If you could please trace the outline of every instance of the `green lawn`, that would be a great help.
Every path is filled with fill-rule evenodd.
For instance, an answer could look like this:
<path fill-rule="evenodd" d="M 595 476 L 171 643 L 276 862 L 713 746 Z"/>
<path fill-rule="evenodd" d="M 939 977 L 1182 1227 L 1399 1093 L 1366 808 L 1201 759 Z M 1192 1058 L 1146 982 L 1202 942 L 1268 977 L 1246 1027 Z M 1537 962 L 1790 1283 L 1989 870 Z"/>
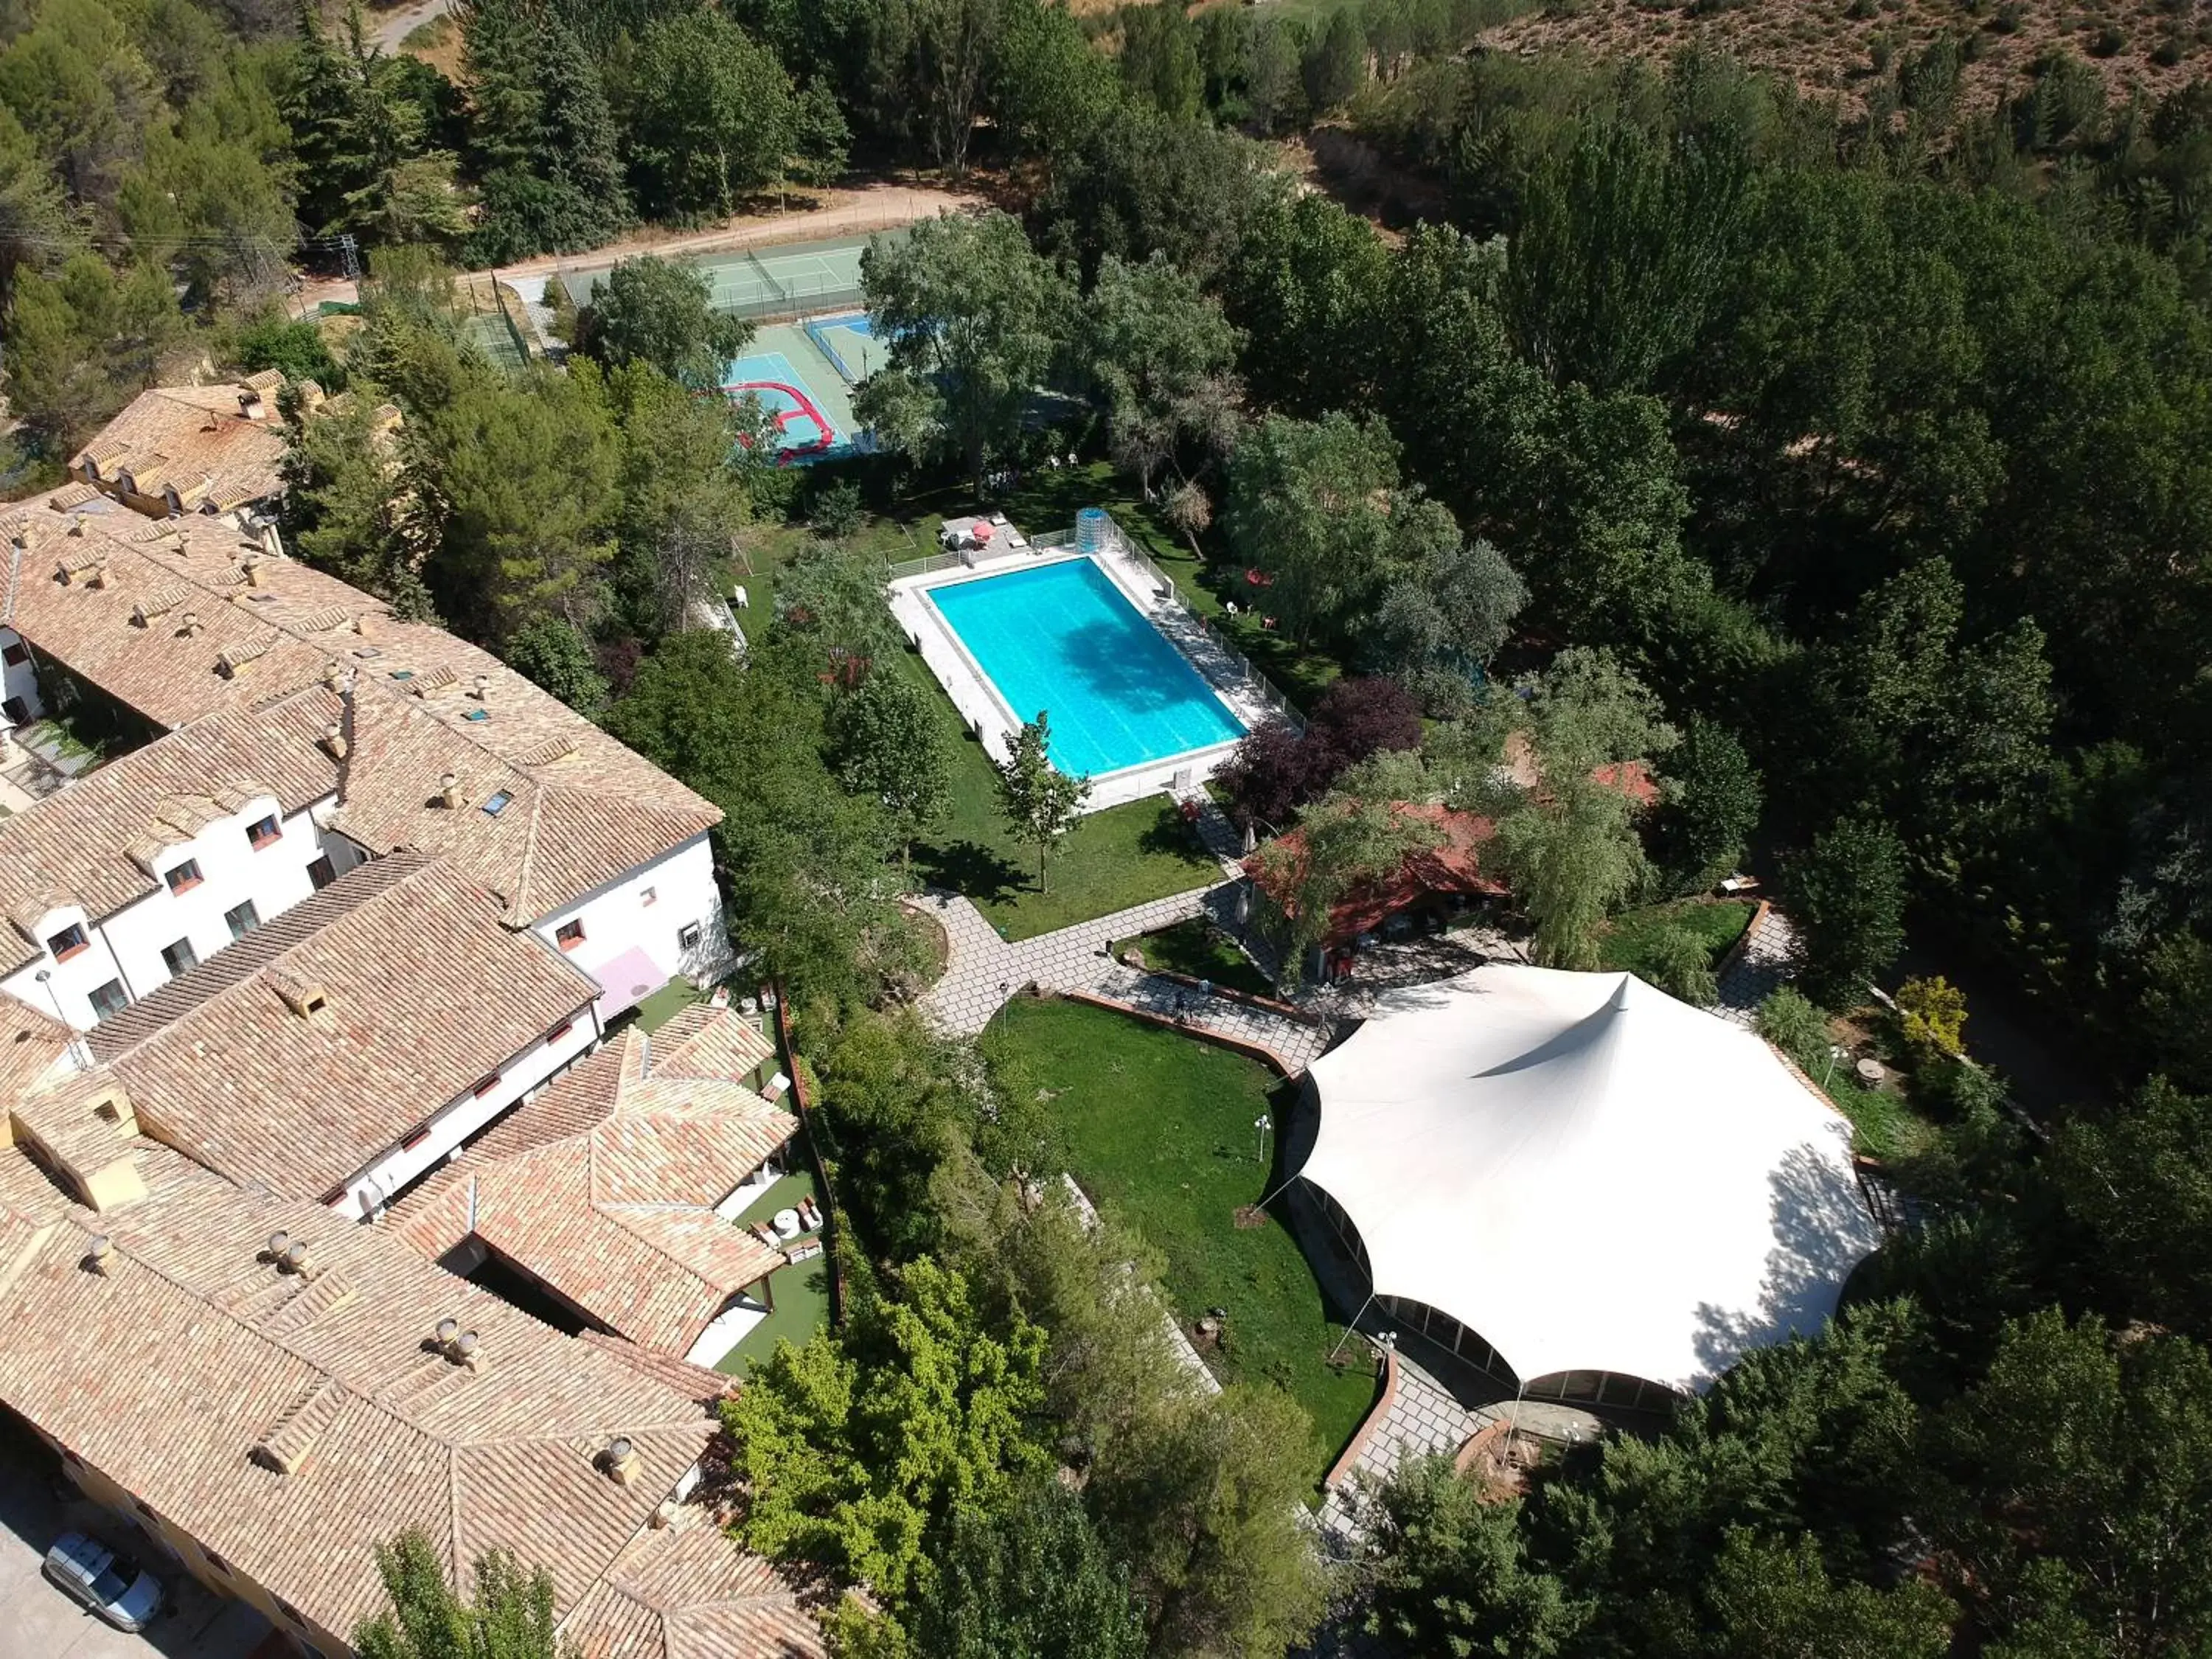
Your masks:
<path fill-rule="evenodd" d="M 773 612 L 777 579 L 782 568 L 804 554 L 814 543 L 812 533 L 805 525 L 776 524 L 757 526 L 744 532 L 744 557 L 725 562 L 717 592 L 726 599 L 736 584 L 746 586 L 750 610 L 738 617 L 750 637 L 764 627 Z M 852 544 L 893 562 L 933 551 L 938 523 L 933 520 L 905 526 L 890 520 L 872 519 L 852 538 Z"/>
<path fill-rule="evenodd" d="M 1310 1462 L 1316 1485 L 1373 1403 L 1376 1383 L 1361 1343 L 1346 1344 L 1340 1370 L 1327 1361 L 1344 1334 L 1288 1230 L 1279 1199 L 1256 1228 L 1237 1225 L 1237 1211 L 1258 1200 L 1273 1176 L 1259 1160 L 1255 1118 L 1276 1115 L 1287 1103 L 1272 1073 L 1238 1054 L 1109 1011 L 1069 1001 L 1016 1000 L 994 1018 L 985 1042 L 1002 1045 L 1050 1090 L 1076 1177 L 1091 1196 L 1134 1225 L 1166 1260 L 1164 1286 L 1186 1325 L 1212 1306 L 1228 1310 L 1224 1342 L 1212 1363 L 1224 1379 L 1277 1382 L 1308 1409 L 1316 1426 Z"/>
<path fill-rule="evenodd" d="M 1276 988 L 1231 940 L 1205 918 L 1196 917 L 1152 933 L 1113 943 L 1113 954 L 1119 960 L 1133 947 L 1140 953 L 1147 968 L 1179 973 L 1258 995 L 1273 996 Z"/>
<path fill-rule="evenodd" d="M 638 1024 L 647 1035 L 657 1031 L 683 1009 L 706 1000 L 709 994 L 697 989 L 687 977 L 680 975 L 636 1005 Z"/>
<path fill-rule="evenodd" d="M 1210 884 L 1220 878 L 1219 868 L 1164 796 L 1086 815 L 1064 837 L 1050 864 L 1048 891 L 1037 891 L 1035 848 L 1011 836 L 998 811 L 992 765 L 917 653 L 902 650 L 894 665 L 927 689 L 953 749 L 952 806 L 930 838 L 915 847 L 915 870 L 926 881 L 964 893 L 1009 939 L 1026 939 L 1153 899 Z"/>
<path fill-rule="evenodd" d="M 801 1344 L 828 1324 L 830 1257 L 826 1255 L 781 1269 L 771 1277 L 775 1308 L 718 1363 L 715 1368 L 726 1374 L 746 1376 L 752 1364 L 770 1357 L 779 1339 Z M 781 1176 L 735 1218 L 733 1224 L 744 1225 L 774 1215 L 778 1209 L 793 1206 L 801 1195 L 820 1196 L 811 1171 L 803 1164 Z"/>
<path fill-rule="evenodd" d="M 1648 980 L 1656 977 L 1651 963 L 1662 939 L 1686 932 L 1707 947 L 1709 961 L 1717 965 L 1723 953 L 1741 937 L 1756 907 L 1745 900 L 1685 899 L 1628 911 L 1614 919 L 1601 943 L 1601 963 L 1607 970 L 1632 972 Z"/>

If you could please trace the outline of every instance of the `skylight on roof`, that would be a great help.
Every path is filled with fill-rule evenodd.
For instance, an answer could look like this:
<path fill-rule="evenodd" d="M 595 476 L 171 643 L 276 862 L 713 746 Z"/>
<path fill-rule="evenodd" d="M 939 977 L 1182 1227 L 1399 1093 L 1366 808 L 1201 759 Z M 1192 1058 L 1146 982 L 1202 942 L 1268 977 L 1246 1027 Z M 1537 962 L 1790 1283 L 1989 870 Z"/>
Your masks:
<path fill-rule="evenodd" d="M 462 717 L 466 720 L 478 722 L 488 720 L 489 717 L 489 711 L 481 708 L 468 709 Z"/>
<path fill-rule="evenodd" d="M 355 648 L 352 653 L 357 658 L 365 659 L 377 658 L 382 654 L 380 649 L 373 646 L 366 646 Z"/>
<path fill-rule="evenodd" d="M 513 798 L 510 793 L 504 790 L 498 790 L 488 798 L 482 809 L 485 814 L 496 817 L 511 803 Z"/>
<path fill-rule="evenodd" d="M 396 681 L 405 681 L 414 678 L 414 672 L 410 669 L 400 668 L 389 671 L 389 677 Z"/>

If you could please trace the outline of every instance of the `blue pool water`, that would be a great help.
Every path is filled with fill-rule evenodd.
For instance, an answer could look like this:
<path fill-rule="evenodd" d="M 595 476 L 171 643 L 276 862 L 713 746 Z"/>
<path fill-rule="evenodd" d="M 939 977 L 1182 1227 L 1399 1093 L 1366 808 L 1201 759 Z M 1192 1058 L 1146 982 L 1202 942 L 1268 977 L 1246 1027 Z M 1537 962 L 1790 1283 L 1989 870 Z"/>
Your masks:
<path fill-rule="evenodd" d="M 1100 774 L 1240 738 L 1245 730 L 1185 658 L 1140 614 L 1089 558 L 1081 558 L 930 589 L 927 595 L 1012 710 L 1025 720 L 1045 710 L 1050 715 L 1049 757 L 1060 770 L 1077 776 Z"/>

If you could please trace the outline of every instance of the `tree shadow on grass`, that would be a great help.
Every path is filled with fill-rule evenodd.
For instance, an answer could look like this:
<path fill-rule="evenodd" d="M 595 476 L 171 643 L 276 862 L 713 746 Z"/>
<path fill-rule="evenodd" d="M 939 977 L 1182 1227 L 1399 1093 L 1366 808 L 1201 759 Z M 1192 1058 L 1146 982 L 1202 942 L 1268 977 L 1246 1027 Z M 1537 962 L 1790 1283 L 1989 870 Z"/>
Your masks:
<path fill-rule="evenodd" d="M 1011 902 L 1030 885 L 1029 873 L 996 852 L 970 839 L 961 839 L 942 848 L 918 845 L 915 849 L 915 866 L 929 884 L 957 891 L 979 904 Z"/>
<path fill-rule="evenodd" d="M 1188 860 L 1204 862 L 1206 852 L 1193 827 L 1184 821 L 1176 807 L 1163 803 L 1155 819 L 1140 832 L 1137 845 L 1146 854 L 1181 855 Z"/>

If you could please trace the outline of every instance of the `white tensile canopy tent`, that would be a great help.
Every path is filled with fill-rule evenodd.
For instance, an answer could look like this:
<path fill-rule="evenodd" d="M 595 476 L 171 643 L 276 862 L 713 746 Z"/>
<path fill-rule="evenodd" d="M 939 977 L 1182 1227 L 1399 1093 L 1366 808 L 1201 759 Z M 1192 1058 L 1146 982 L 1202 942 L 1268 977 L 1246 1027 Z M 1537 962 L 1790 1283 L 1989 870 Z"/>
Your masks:
<path fill-rule="evenodd" d="M 1879 1241 L 1852 1173 L 1849 1126 L 1752 1033 L 1679 1001 L 1632 976 L 1491 964 L 1451 981 L 1395 992 L 1351 1038 L 1310 1067 L 1320 1104 L 1317 1138 L 1299 1173 L 1334 1200 L 1364 1243 L 1376 1296 L 1412 1299 L 1451 1317 L 1486 1342 L 1524 1383 L 1571 1371 L 1608 1373 L 1685 1389 L 1703 1389 L 1745 1350 L 1817 1328 L 1833 1310 L 1844 1278 Z"/>

